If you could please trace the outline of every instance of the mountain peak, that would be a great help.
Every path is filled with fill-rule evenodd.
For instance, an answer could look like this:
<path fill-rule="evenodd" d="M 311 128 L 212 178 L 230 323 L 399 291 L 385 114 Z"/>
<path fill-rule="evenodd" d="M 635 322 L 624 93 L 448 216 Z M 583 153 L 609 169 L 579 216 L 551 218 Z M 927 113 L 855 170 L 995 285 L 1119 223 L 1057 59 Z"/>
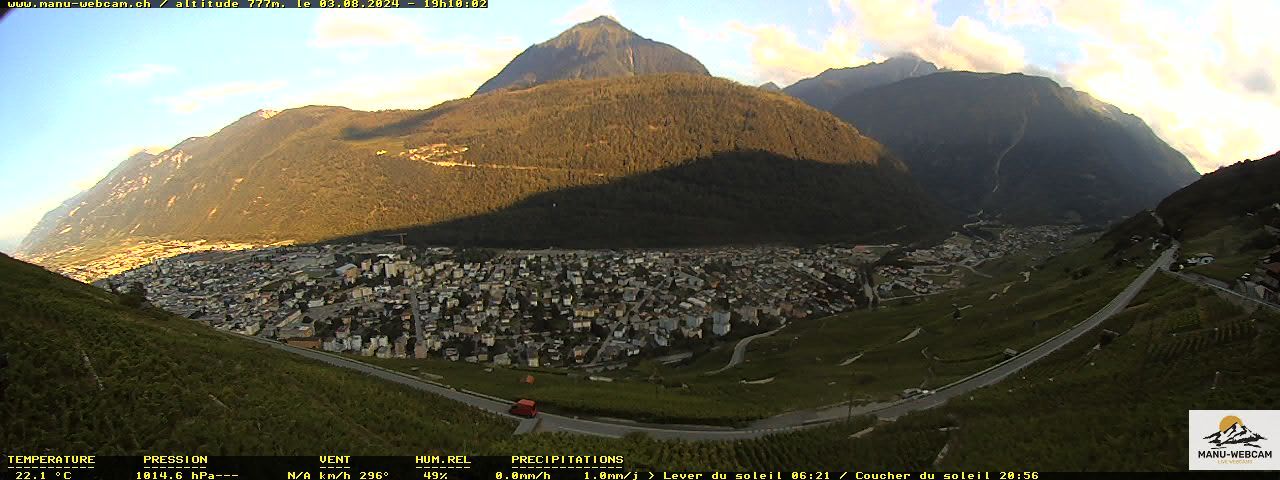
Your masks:
<path fill-rule="evenodd" d="M 609 15 L 601 15 L 589 21 L 578 24 L 581 25 L 589 25 L 593 26 L 598 25 L 612 25 L 621 27 L 621 24 L 616 18 Z"/>
<path fill-rule="evenodd" d="M 709 76 L 709 72 L 698 60 L 670 45 L 645 38 L 621 25 L 616 19 L 608 16 L 602 16 L 576 25 L 546 41 L 532 46 L 517 56 L 500 72 L 477 89 L 476 95 L 500 89 L 524 88 L 559 80 L 605 78 L 670 73 L 689 73 Z"/>

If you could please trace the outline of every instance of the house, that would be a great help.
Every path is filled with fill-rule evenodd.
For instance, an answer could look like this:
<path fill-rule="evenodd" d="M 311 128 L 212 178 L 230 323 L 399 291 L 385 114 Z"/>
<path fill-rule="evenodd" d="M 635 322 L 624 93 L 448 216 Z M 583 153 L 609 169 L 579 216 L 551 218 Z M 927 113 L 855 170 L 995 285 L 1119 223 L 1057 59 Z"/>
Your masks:
<path fill-rule="evenodd" d="M 288 345 L 301 348 L 315 349 L 320 350 L 323 345 L 323 340 L 317 337 L 311 336 L 309 337 L 302 337 L 292 338 L 285 340 Z"/>
<path fill-rule="evenodd" d="M 510 355 L 506 352 L 493 355 L 492 361 L 494 365 L 503 366 L 508 366 L 511 364 Z"/>
<path fill-rule="evenodd" d="M 1186 259 L 1186 263 L 1190 265 L 1205 265 L 1213 263 L 1215 259 L 1214 255 L 1210 253 L 1198 253 L 1191 256 Z"/>

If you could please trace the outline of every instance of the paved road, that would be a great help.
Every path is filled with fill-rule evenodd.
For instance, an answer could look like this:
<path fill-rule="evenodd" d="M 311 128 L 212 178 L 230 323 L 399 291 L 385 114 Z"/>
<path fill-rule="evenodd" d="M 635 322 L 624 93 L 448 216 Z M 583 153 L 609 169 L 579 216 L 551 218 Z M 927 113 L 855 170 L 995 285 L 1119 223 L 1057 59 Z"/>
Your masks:
<path fill-rule="evenodd" d="M 786 326 L 784 325 L 775 329 L 743 338 L 735 345 L 733 353 L 728 363 L 724 367 L 705 373 L 709 375 L 717 374 L 736 366 L 744 361 L 745 353 L 747 348 L 751 342 L 757 339 L 773 335 Z"/>
<path fill-rule="evenodd" d="M 688 425 L 660 425 L 588 419 L 541 413 L 540 430 L 569 432 L 599 436 L 620 437 L 629 433 L 641 432 L 655 438 L 672 438 L 688 440 L 724 440 L 752 438 L 780 432 L 800 429 L 842 419 L 849 415 L 871 414 L 886 419 L 893 419 L 910 412 L 937 407 L 954 398 L 995 383 L 1043 358 L 1091 330 L 1127 306 L 1157 270 L 1168 265 L 1177 247 L 1177 242 L 1105 306 L 1080 323 L 1006 361 L 939 389 L 932 395 L 894 402 L 869 404 L 849 409 L 846 404 L 792 412 L 756 421 L 744 428 L 736 428 Z M 506 413 L 511 401 L 473 392 L 464 391 L 330 353 L 293 347 L 275 341 L 252 337 L 247 337 L 261 343 L 333 365 L 354 370 L 441 396 L 514 420 L 522 420 Z"/>
<path fill-rule="evenodd" d="M 1276 311 L 1280 311 L 1280 306 L 1264 300 L 1242 294 L 1225 286 L 1223 282 L 1198 275 L 1192 275 L 1170 271 L 1169 274 L 1183 281 L 1194 285 L 1208 287 L 1216 290 L 1270 309 Z"/>

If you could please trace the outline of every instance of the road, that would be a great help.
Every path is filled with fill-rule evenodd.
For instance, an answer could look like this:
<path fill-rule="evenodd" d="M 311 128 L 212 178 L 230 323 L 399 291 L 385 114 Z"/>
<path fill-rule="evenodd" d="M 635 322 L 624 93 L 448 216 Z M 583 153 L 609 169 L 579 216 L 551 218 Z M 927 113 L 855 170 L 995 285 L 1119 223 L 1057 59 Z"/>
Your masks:
<path fill-rule="evenodd" d="M 735 345 L 731 358 L 725 366 L 715 370 L 705 373 L 709 375 L 717 374 L 741 364 L 744 360 L 746 350 L 750 343 L 757 339 L 773 335 L 786 326 L 784 325 L 775 329 L 765 332 L 749 336 L 742 339 Z"/>
<path fill-rule="evenodd" d="M 1269 309 L 1280 312 L 1280 306 L 1261 299 L 1244 295 L 1227 287 L 1224 282 L 1197 275 L 1187 274 L 1169 271 L 1169 274 L 1183 281 L 1194 285 L 1208 287 L 1243 300 L 1248 301 Z"/>
<path fill-rule="evenodd" d="M 931 395 L 892 402 L 863 405 L 851 409 L 844 404 L 790 412 L 757 421 L 743 428 L 690 425 L 660 425 L 582 418 L 539 413 L 541 431 L 561 431 L 598 436 L 616 437 L 639 432 L 654 438 L 691 440 L 697 441 L 745 439 L 776 433 L 801 429 L 846 418 L 850 415 L 874 415 L 883 419 L 893 419 L 911 412 L 933 408 L 945 404 L 948 400 L 996 383 L 1041 359 L 1080 337 L 1125 308 L 1158 270 L 1168 265 L 1177 246 L 1177 242 L 1105 306 L 1080 323 L 1004 362 L 938 389 Z M 350 369 L 437 395 L 513 420 L 524 420 L 506 413 L 511 400 L 461 390 L 331 353 L 288 346 L 280 342 L 254 337 L 246 337 L 263 344 L 336 366 Z"/>

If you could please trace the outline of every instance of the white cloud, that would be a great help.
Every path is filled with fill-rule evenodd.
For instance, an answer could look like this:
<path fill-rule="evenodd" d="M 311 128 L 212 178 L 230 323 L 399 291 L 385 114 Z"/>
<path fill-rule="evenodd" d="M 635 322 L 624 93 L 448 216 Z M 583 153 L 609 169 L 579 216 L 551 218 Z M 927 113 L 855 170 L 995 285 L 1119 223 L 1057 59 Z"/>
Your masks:
<path fill-rule="evenodd" d="M 158 98 L 157 101 L 170 107 L 173 112 L 183 114 L 193 113 L 209 105 L 219 103 L 230 97 L 271 92 L 285 87 L 287 83 L 281 80 L 257 82 L 243 81 L 232 82 L 191 89 L 174 96 Z"/>
<path fill-rule="evenodd" d="M 1280 3 L 1236 0 L 1196 5 L 1197 11 L 1176 10 L 1168 4 L 1130 0 L 1101 3 L 1075 0 L 1039 0 L 1055 24 L 1079 36 L 1083 57 L 1060 68 L 1067 83 L 1143 118 L 1161 138 L 1186 155 L 1201 172 L 1247 158 L 1258 158 L 1275 152 L 1280 146 L 1280 94 L 1274 86 L 1280 75 L 1280 33 L 1269 24 L 1280 15 Z"/>
<path fill-rule="evenodd" d="M 1003 72 L 1021 71 L 1026 65 L 1024 48 L 1016 39 L 991 29 L 983 22 L 968 16 L 960 16 L 950 25 L 939 24 L 932 0 L 846 0 L 834 10 L 838 12 L 848 11 L 853 18 L 844 27 L 853 35 L 860 35 L 868 42 L 878 45 L 878 53 L 890 54 L 909 51 L 924 59 L 951 69 Z"/>
<path fill-rule="evenodd" d="M 780 85 L 788 85 L 798 80 L 815 75 L 828 68 L 860 65 L 869 61 L 859 55 L 861 44 L 858 38 L 843 30 L 833 31 L 824 41 L 821 49 L 815 50 L 801 45 L 792 31 L 785 26 L 771 25 L 749 26 L 731 21 L 730 28 L 751 37 L 750 52 L 758 82 L 772 81 Z"/>
<path fill-rule="evenodd" d="M 109 81 L 135 85 L 144 85 L 149 83 L 157 77 L 170 74 L 176 73 L 177 69 L 171 66 L 150 64 L 146 64 L 132 70 L 113 74 L 108 77 Z"/>
<path fill-rule="evenodd" d="M 728 29 L 751 36 L 750 51 L 758 79 L 786 84 L 815 75 L 826 69 L 856 66 L 897 53 L 910 52 L 939 65 L 953 69 L 1004 72 L 1020 71 L 1026 67 L 1025 50 L 1014 38 L 991 29 L 982 21 L 966 16 L 960 16 L 949 25 L 939 24 L 932 0 L 828 0 L 828 6 L 837 25 L 828 31 L 819 48 L 811 48 L 798 41 L 795 34 L 785 27 L 774 25 L 747 26 L 734 22 L 728 23 Z M 717 38 L 718 31 L 703 31 L 681 20 L 680 26 L 696 38 Z"/>
<path fill-rule="evenodd" d="M 309 46 L 336 50 L 336 61 L 347 64 L 366 63 L 370 49 L 406 47 L 412 49 L 419 57 L 432 59 L 424 63 L 427 69 L 415 69 L 414 73 L 388 73 L 370 74 L 324 71 L 327 79 L 320 88 L 297 92 L 279 103 L 288 107 L 318 104 L 343 106 L 363 110 L 426 108 L 444 101 L 469 96 L 482 83 L 503 68 L 524 46 L 519 38 L 506 35 L 493 38 L 451 37 L 446 40 L 436 40 L 419 22 L 397 13 L 382 11 L 346 11 L 342 12 L 322 12 L 316 23 Z M 439 59 L 446 54 L 449 59 Z"/>
<path fill-rule="evenodd" d="M 488 66 L 475 66 L 467 68 L 454 68 L 443 71 L 418 74 L 389 76 L 384 74 L 348 77 L 320 90 L 305 93 L 286 100 L 284 104 L 290 106 L 319 105 L 338 105 L 360 110 L 419 109 L 427 108 L 448 100 L 467 97 L 483 82 L 497 73 L 504 64 L 495 64 Z"/>
<path fill-rule="evenodd" d="M 557 24 L 562 25 L 567 25 L 580 23 L 592 20 L 600 16 L 608 16 L 616 19 L 618 16 L 612 0 L 586 0 L 585 2 L 574 7 L 553 22 Z"/>
<path fill-rule="evenodd" d="M 380 47 L 402 45 L 415 46 L 426 42 L 422 25 L 401 15 L 384 10 L 352 9 L 339 10 L 324 10 L 319 13 L 309 45 L 322 48 L 349 47 Z"/>

